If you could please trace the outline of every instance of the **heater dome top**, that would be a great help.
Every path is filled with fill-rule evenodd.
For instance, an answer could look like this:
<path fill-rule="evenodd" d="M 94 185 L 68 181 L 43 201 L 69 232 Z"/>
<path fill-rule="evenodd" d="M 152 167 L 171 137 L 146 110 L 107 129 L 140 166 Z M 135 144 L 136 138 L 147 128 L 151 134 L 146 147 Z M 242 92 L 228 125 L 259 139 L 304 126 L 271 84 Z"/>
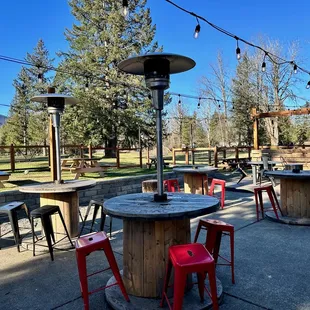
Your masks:
<path fill-rule="evenodd" d="M 48 98 L 55 98 L 53 99 L 60 98 L 58 99 L 64 98 L 65 100 L 65 104 L 73 105 L 77 103 L 77 101 L 74 97 L 62 94 L 50 93 L 45 93 L 47 94 L 43 94 L 32 97 L 30 100 L 36 102 L 46 103 L 48 102 Z"/>
<path fill-rule="evenodd" d="M 168 53 L 152 53 L 148 54 L 132 57 L 122 61 L 118 64 L 118 68 L 123 71 L 129 73 L 137 75 L 145 75 L 145 68 L 144 66 L 145 62 L 149 60 L 160 61 L 161 59 L 169 61 L 169 74 L 181 73 L 182 72 L 187 71 L 191 69 L 196 65 L 195 61 L 188 57 L 180 55 Z"/>

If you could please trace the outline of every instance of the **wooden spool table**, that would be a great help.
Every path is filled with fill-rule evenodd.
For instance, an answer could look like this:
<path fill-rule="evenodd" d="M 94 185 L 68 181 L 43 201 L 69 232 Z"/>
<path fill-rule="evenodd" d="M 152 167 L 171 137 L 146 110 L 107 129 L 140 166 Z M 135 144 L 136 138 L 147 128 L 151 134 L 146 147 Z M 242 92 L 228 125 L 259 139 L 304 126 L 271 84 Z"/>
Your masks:
<path fill-rule="evenodd" d="M 76 237 L 79 232 L 79 219 L 78 215 L 79 205 L 79 200 L 78 191 L 87 189 L 95 186 L 96 182 L 92 180 L 81 180 L 83 181 L 75 180 L 70 181 L 66 181 L 62 184 L 58 184 L 50 182 L 33 185 L 23 186 L 19 187 L 19 191 L 27 193 L 40 193 L 40 206 L 49 205 L 55 205 L 59 206 L 69 233 L 70 237 Z M 52 216 L 53 226 L 54 231 L 61 234 L 65 233 L 63 226 L 58 215 Z M 62 236 L 57 234 L 54 236 L 58 239 L 62 238 Z"/>
<path fill-rule="evenodd" d="M 280 179 L 280 190 L 281 208 L 284 216 L 300 218 L 310 218 L 310 171 L 300 171 L 299 173 L 295 173 L 289 170 L 285 170 L 281 171 L 269 171 L 264 173 L 269 176 Z"/>
<path fill-rule="evenodd" d="M 150 192 L 157 192 L 157 179 L 149 179 L 151 180 L 146 180 L 142 182 L 142 191 L 143 193 Z"/>
<path fill-rule="evenodd" d="M 164 202 L 154 202 L 153 197 L 155 193 L 141 193 L 139 194 L 132 194 L 115 197 L 104 202 L 104 210 L 109 216 L 123 218 L 123 273 L 124 283 L 129 294 L 142 297 L 155 298 L 161 295 L 164 278 L 167 259 L 168 249 L 171 245 L 191 243 L 190 226 L 190 218 L 193 218 L 214 212 L 219 208 L 219 200 L 213 197 L 180 193 L 167 193 L 169 199 Z"/>
<path fill-rule="evenodd" d="M 197 194 L 201 194 L 203 195 L 208 193 L 208 178 L 207 174 L 218 170 L 218 168 L 210 167 L 199 167 L 199 165 L 196 169 L 195 167 L 189 168 L 174 168 L 173 171 L 184 174 L 184 192 L 187 193 Z"/>

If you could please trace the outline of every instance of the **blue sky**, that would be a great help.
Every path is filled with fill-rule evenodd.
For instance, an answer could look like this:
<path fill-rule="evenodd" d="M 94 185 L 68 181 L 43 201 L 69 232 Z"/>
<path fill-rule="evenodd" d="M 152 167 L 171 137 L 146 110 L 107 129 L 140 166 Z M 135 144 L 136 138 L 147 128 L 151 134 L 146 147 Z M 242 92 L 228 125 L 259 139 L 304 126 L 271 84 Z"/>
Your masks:
<path fill-rule="evenodd" d="M 303 61 L 302 66 L 310 71 L 310 50 L 309 21 L 310 1 L 302 0 L 291 2 L 276 0 L 271 1 L 264 0 L 258 1 L 240 0 L 236 1 L 226 0 L 194 0 L 190 1 L 182 0 L 175 0 L 176 3 L 206 18 L 217 25 L 245 39 L 255 42 L 255 38 L 259 35 L 266 35 L 273 39 L 277 39 L 286 44 L 291 41 L 298 40 L 300 44 L 300 55 Z M 234 39 L 229 38 L 213 29 L 205 23 L 201 23 L 201 32 L 197 41 L 192 37 L 196 23 L 195 18 L 178 10 L 163 0 L 148 0 L 148 5 L 151 9 L 151 15 L 157 27 L 156 39 L 164 46 L 164 51 L 186 55 L 194 59 L 197 64 L 193 70 L 171 77 L 171 92 L 195 95 L 198 87 L 198 81 L 202 75 L 208 75 L 210 71 L 209 64 L 215 61 L 217 52 L 222 51 L 229 70 L 234 70 L 237 64 L 235 53 L 236 44 Z M 0 34 L 1 40 L 0 55 L 23 59 L 27 52 L 31 52 L 39 39 L 43 39 L 53 58 L 58 50 L 66 50 L 67 46 L 64 36 L 65 27 L 71 28 L 73 21 L 67 0 L 29 0 L 27 1 L 2 1 L 0 15 Z M 13 81 L 22 67 L 17 64 L 0 61 L 0 104 L 10 104 L 14 94 Z M 309 99 L 310 93 L 301 88 L 300 95 Z M 7 107 L 0 106 L 0 114 L 7 115 L 8 111 Z M 310 79 L 304 74 L 298 73 L 306 82 Z M 243 51 L 245 47 L 240 43 L 240 47 Z"/>

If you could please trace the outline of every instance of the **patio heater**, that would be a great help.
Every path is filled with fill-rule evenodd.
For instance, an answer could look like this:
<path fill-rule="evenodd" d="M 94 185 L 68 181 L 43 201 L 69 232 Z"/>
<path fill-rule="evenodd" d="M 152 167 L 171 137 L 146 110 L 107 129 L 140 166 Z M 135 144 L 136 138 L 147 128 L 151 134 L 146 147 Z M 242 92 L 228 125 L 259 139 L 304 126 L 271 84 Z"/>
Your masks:
<path fill-rule="evenodd" d="M 70 96 L 55 93 L 55 88 L 49 86 L 48 93 L 32 97 L 30 100 L 36 102 L 44 103 L 48 105 L 47 106 L 48 113 L 52 115 L 53 126 L 55 129 L 55 143 L 56 157 L 57 175 L 57 179 L 54 183 L 61 184 L 61 170 L 60 147 L 60 134 L 59 130 L 60 126 L 60 114 L 63 113 L 65 104 L 70 104 L 72 105 L 77 103 L 76 99 Z"/>
<path fill-rule="evenodd" d="M 153 53 L 130 58 L 119 63 L 118 68 L 124 72 L 136 75 L 144 75 L 145 77 L 146 86 L 151 90 L 152 96 L 152 102 L 153 106 L 156 111 L 156 123 L 157 145 L 157 181 L 158 193 L 154 195 L 154 201 L 163 201 L 167 200 L 167 196 L 164 192 L 163 181 L 163 160 L 162 137 L 162 113 L 164 101 L 164 90 L 169 89 L 170 79 L 170 74 L 180 73 L 192 69 L 196 63 L 191 59 L 187 57 L 175 54 L 161 53 Z"/>

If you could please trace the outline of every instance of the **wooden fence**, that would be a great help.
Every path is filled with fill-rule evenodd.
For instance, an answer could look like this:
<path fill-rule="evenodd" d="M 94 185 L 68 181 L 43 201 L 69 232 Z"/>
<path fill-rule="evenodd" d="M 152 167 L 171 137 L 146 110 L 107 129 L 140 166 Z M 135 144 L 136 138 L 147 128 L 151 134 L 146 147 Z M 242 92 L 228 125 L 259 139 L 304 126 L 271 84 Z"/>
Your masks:
<path fill-rule="evenodd" d="M 81 157 L 79 158 L 87 157 L 92 158 L 94 153 L 97 151 L 102 151 L 111 150 L 115 152 L 115 158 L 111 158 L 111 160 L 115 160 L 115 163 L 104 165 L 107 167 L 114 167 L 119 169 L 121 168 L 138 167 L 142 168 L 142 149 L 138 148 L 105 148 L 100 146 L 84 145 L 62 145 L 61 148 L 61 156 Z M 30 162 L 34 160 L 40 156 L 46 157 L 46 162 L 47 166 L 50 166 L 49 145 L 44 145 L 15 146 L 13 144 L 9 146 L 0 146 L 0 154 L 6 161 L 10 163 L 10 169 L 13 173 L 16 169 L 16 163 L 22 161 L 16 159 L 22 156 L 24 157 L 23 162 L 27 161 Z M 122 152 L 128 152 L 130 151 L 135 151 L 139 153 L 139 164 L 121 164 L 121 156 Z"/>
<path fill-rule="evenodd" d="M 175 165 L 178 161 L 178 154 L 182 154 L 184 157 L 185 164 L 197 164 L 197 156 L 200 152 L 205 154 L 204 162 L 208 164 L 217 167 L 219 163 L 228 158 L 237 161 L 242 158 L 252 159 L 255 160 L 259 157 L 252 158 L 252 152 L 259 152 L 263 155 L 267 155 L 271 160 L 280 161 L 285 160 L 289 162 L 295 162 L 310 163 L 310 145 L 296 145 L 294 146 L 261 146 L 259 150 L 254 150 L 253 146 L 224 147 L 196 148 L 174 148 L 172 151 L 172 163 Z"/>

